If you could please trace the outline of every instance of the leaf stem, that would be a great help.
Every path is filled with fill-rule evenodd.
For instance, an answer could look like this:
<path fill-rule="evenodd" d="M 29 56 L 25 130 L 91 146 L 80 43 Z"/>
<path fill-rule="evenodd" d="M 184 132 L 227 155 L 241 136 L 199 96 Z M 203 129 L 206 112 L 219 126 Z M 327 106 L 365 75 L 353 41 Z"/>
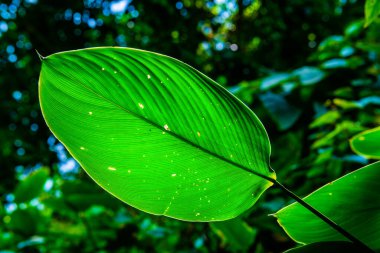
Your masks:
<path fill-rule="evenodd" d="M 270 181 L 279 188 L 290 197 L 303 206 L 315 215 L 322 220 L 332 228 L 345 237 L 351 241 L 359 247 L 362 248 L 363 252 L 373 253 L 375 252 L 360 240 L 351 234 L 346 230 L 333 221 L 323 214 L 307 203 L 279 182 L 274 179 Z"/>

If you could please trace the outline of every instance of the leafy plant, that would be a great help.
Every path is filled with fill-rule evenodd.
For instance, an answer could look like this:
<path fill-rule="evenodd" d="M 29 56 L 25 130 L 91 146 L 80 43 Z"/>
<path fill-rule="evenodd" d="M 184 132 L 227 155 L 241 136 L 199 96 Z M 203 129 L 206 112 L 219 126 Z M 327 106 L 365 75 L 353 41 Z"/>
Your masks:
<path fill-rule="evenodd" d="M 50 129 L 95 181 L 114 196 L 135 207 L 150 213 L 191 221 L 216 221 L 234 218 L 252 206 L 267 188 L 274 184 L 305 208 L 297 209 L 295 203 L 276 214 L 281 223 L 288 212 L 294 217 L 285 228 L 293 226 L 296 232 L 303 231 L 297 220 L 306 210 L 308 215 L 315 215 L 316 224 L 311 224 L 311 229 L 332 229 L 322 239 L 317 237 L 312 240 L 295 240 L 307 243 L 325 241 L 349 240 L 364 252 L 373 252 L 366 244 L 377 250 L 380 246 L 368 238 L 368 234 L 358 233 L 354 223 L 344 223 L 350 212 L 335 216 L 328 211 L 362 204 L 360 194 L 356 193 L 357 199 L 350 203 L 326 202 L 326 195 L 316 192 L 302 200 L 277 181 L 274 173 L 269 166 L 270 144 L 264 127 L 253 112 L 229 92 L 207 77 L 184 63 L 169 57 L 140 50 L 121 48 L 94 48 L 54 54 L 40 59 L 43 63 L 39 85 L 40 104 L 45 119 Z M 347 186 L 346 180 L 351 181 L 369 169 L 376 177 L 378 163 L 341 178 L 334 185 L 323 187 L 331 193 L 339 192 Z M 306 77 L 299 79 L 307 85 L 320 80 L 325 76 L 318 71 L 307 71 L 307 75 L 319 75 L 308 82 Z M 347 66 L 332 61 L 323 65 L 325 69 Z M 365 213 L 372 223 L 378 221 L 375 213 Z M 375 229 L 370 236 L 379 237 Z M 368 177 L 363 177 L 361 183 L 369 181 Z M 374 211 L 380 207 L 374 202 Z M 317 210 L 309 204 L 318 205 Z M 300 70 L 295 75 L 305 72 Z M 342 244 L 343 249 L 348 244 Z"/>
<path fill-rule="evenodd" d="M 366 21 L 365 25 L 367 26 L 371 24 L 378 16 L 380 13 L 380 1 L 378 0 L 366 0 L 365 5 L 365 15 Z"/>

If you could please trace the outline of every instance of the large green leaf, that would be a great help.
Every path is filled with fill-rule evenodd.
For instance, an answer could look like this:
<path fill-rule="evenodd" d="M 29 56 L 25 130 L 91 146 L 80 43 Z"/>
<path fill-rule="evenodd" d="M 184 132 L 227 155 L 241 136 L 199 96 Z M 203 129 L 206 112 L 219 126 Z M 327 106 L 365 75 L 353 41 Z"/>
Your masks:
<path fill-rule="evenodd" d="M 322 242 L 314 243 L 302 246 L 288 250 L 283 253 L 336 253 L 340 252 L 349 253 L 356 253 L 360 252 L 361 249 L 357 247 L 358 246 L 350 242 L 342 241 L 336 241 L 334 242 Z"/>
<path fill-rule="evenodd" d="M 351 146 L 354 151 L 359 154 L 367 157 L 370 158 L 380 159 L 380 127 L 378 127 L 367 131 L 365 131 L 353 137 L 350 141 Z"/>
<path fill-rule="evenodd" d="M 265 129 L 253 112 L 240 101 L 221 86 L 191 67 L 173 58 L 145 51 L 123 48 L 110 48 L 106 47 L 72 51 L 55 54 L 43 59 L 39 87 L 40 103 L 45 120 L 52 131 L 87 172 L 100 186 L 118 198 L 137 208 L 153 214 L 162 215 L 192 221 L 226 220 L 235 217 L 252 206 L 263 192 L 273 184 L 268 181 L 276 176 L 269 166 L 270 145 Z"/>
<path fill-rule="evenodd" d="M 348 231 L 372 248 L 377 250 L 380 249 L 380 200 L 379 196 L 380 180 L 380 161 L 348 174 L 326 185 L 304 198 L 305 201 Z M 279 223 L 292 239 L 300 243 L 311 243 L 323 241 L 343 241 L 347 239 L 342 236 L 313 214 L 298 203 L 294 203 L 275 213 Z"/>
<path fill-rule="evenodd" d="M 366 0 L 365 5 L 365 10 L 364 8 L 365 16 L 365 26 L 367 26 L 371 24 L 377 17 L 380 13 L 380 0 Z"/>

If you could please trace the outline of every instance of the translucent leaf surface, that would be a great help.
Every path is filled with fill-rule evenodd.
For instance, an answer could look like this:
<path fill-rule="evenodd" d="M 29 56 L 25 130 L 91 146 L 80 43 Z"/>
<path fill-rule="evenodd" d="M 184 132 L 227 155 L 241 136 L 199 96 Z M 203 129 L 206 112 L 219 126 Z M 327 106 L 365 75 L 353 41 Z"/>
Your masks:
<path fill-rule="evenodd" d="M 380 13 L 380 0 L 366 0 L 365 5 L 365 26 L 367 26 L 371 24 L 377 17 Z"/>
<path fill-rule="evenodd" d="M 44 117 L 50 129 L 94 180 L 103 188 L 118 198 L 135 207 L 153 214 L 168 216 L 183 220 L 198 221 L 226 220 L 235 217 L 253 205 L 259 197 L 271 184 L 267 179 L 276 178 L 269 166 L 270 145 L 265 129 L 251 110 L 221 86 L 186 64 L 166 56 L 140 50 L 121 48 L 95 48 L 54 54 L 43 59 L 39 85 L 40 102 Z"/>
<path fill-rule="evenodd" d="M 359 248 L 354 244 L 350 242 L 340 241 L 337 241 L 333 242 L 322 242 L 314 243 L 302 246 L 288 250 L 284 253 L 334 253 L 340 252 L 349 253 L 355 253 L 360 252 L 361 249 Z"/>
<path fill-rule="evenodd" d="M 380 159 L 380 127 L 377 127 L 377 128 L 366 131 L 363 132 L 353 137 L 350 142 L 351 144 L 352 149 L 357 153 L 366 157 L 371 158 Z"/>
<path fill-rule="evenodd" d="M 372 248 L 376 250 L 380 250 L 380 200 L 378 190 L 380 187 L 380 161 L 348 174 L 320 188 L 304 198 L 305 201 Z M 279 223 L 292 239 L 300 243 L 311 243 L 325 241 L 345 241 L 346 239 L 313 214 L 298 203 L 294 203 L 275 213 Z"/>

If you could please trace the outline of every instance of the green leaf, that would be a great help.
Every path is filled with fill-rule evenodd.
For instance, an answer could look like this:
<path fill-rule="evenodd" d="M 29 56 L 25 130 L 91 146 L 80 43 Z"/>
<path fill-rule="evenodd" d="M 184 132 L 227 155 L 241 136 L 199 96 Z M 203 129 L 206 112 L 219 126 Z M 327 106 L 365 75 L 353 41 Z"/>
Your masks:
<path fill-rule="evenodd" d="M 284 253 L 322 253 L 320 252 L 327 253 L 335 253 L 339 252 L 350 253 L 355 253 L 360 252 L 361 249 L 359 248 L 354 244 L 350 242 L 340 241 L 335 241 L 333 242 L 322 242 L 314 243 L 302 246 L 288 250 Z"/>
<path fill-rule="evenodd" d="M 120 207 L 119 201 L 99 188 L 95 187 L 95 189 L 92 184 L 84 181 L 66 181 L 61 188 L 63 201 L 64 205 L 68 206 L 73 209 L 82 211 L 87 209 L 94 205 L 100 205 L 108 208 L 115 209 L 115 210 Z"/>
<path fill-rule="evenodd" d="M 346 37 L 350 38 L 354 38 L 360 35 L 363 30 L 363 27 L 364 21 L 360 19 L 360 20 L 355 21 L 351 23 L 345 28 L 344 33 Z"/>
<path fill-rule="evenodd" d="M 35 209 L 29 208 L 27 209 L 18 209 L 14 211 L 14 212 L 10 214 L 10 220 L 8 224 L 7 225 L 8 229 L 12 230 L 15 233 L 21 234 L 25 236 L 31 236 L 36 234 L 38 230 L 39 225 L 43 224 L 44 222 L 43 218 L 40 212 L 39 212 Z"/>
<path fill-rule="evenodd" d="M 345 59 L 336 58 L 328 60 L 321 64 L 321 67 L 324 69 L 331 69 L 344 68 L 349 67 L 349 61 Z"/>
<path fill-rule="evenodd" d="M 377 250 L 380 249 L 380 232 L 379 228 L 380 220 L 380 200 L 378 190 L 380 187 L 380 161 L 348 174 L 326 185 L 307 196 L 304 200 L 323 214 L 332 220 L 372 248 Z M 338 233 L 317 217 L 298 203 L 294 203 L 275 213 L 279 223 L 290 237 L 297 242 L 306 244 L 324 241 L 346 241 L 347 239 Z"/>
<path fill-rule="evenodd" d="M 369 26 L 377 17 L 380 13 L 380 0 L 366 0 L 365 4 L 365 8 L 364 13 L 365 11 L 365 27 Z"/>
<path fill-rule="evenodd" d="M 268 90 L 273 88 L 277 86 L 283 82 L 291 78 L 292 76 L 291 74 L 287 73 L 276 73 L 262 79 L 261 82 L 260 89 L 263 90 Z"/>
<path fill-rule="evenodd" d="M 223 245 L 228 245 L 230 250 L 234 251 L 242 251 L 246 252 L 254 241 L 257 233 L 257 231 L 251 227 L 239 217 L 234 219 L 226 221 L 210 223 L 212 229 L 222 240 Z"/>
<path fill-rule="evenodd" d="M 351 109 L 355 109 L 360 108 L 360 106 L 357 102 L 353 101 L 349 101 L 344 99 L 336 98 L 334 100 L 333 98 L 333 103 L 337 106 L 341 107 L 343 109 L 347 110 Z"/>
<path fill-rule="evenodd" d="M 269 92 L 259 95 L 259 98 L 268 112 L 270 116 L 275 122 L 279 130 L 286 130 L 290 128 L 297 121 L 301 114 L 301 110 L 294 106 L 289 104 L 283 96 Z"/>
<path fill-rule="evenodd" d="M 44 185 L 47 179 L 48 179 L 49 171 L 47 168 L 40 168 L 29 175 L 22 181 L 19 183 L 14 192 L 15 199 L 15 203 L 20 203 L 27 202 L 38 196 L 43 190 Z"/>
<path fill-rule="evenodd" d="M 333 144 L 337 136 L 341 134 L 346 134 L 358 132 L 363 130 L 363 128 L 355 122 L 348 121 L 344 121 L 342 122 L 337 124 L 334 130 L 328 132 L 323 136 L 319 137 L 312 145 L 312 149 L 320 148 L 324 146 L 329 146 Z"/>
<path fill-rule="evenodd" d="M 132 206 L 150 213 L 191 221 L 202 221 L 225 220 L 235 217 L 252 206 L 266 189 L 272 185 L 269 181 L 276 176 L 269 166 L 270 143 L 264 127 L 252 111 L 222 87 L 195 69 L 175 59 L 162 55 L 134 49 L 106 47 L 65 52 L 52 55 L 43 59 L 39 85 L 40 103 L 45 120 L 53 133 L 66 147 L 72 155 L 98 184 L 113 195 Z"/>
<path fill-rule="evenodd" d="M 351 147 L 353 151 L 368 158 L 380 159 L 380 127 L 378 127 L 373 129 L 365 131 L 353 137 L 350 141 Z"/>
<path fill-rule="evenodd" d="M 323 71 L 318 68 L 309 66 L 306 66 L 302 67 L 293 71 L 293 75 L 297 76 L 299 79 L 301 84 L 305 86 L 312 85 L 319 82 L 324 79 L 326 75 L 324 71 Z"/>
<path fill-rule="evenodd" d="M 315 128 L 331 124 L 335 124 L 335 123 L 341 116 L 338 110 L 331 110 L 322 115 L 317 118 L 310 124 L 310 128 Z"/>

